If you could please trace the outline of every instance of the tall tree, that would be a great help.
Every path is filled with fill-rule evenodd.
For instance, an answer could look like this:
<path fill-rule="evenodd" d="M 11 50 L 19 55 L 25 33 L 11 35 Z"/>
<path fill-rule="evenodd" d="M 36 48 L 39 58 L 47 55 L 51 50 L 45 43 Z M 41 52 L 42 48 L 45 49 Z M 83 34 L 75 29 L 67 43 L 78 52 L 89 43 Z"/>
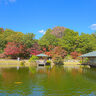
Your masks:
<path fill-rule="evenodd" d="M 23 35 L 21 41 L 24 45 L 26 45 L 27 48 L 31 48 L 36 41 L 34 37 L 36 36 L 32 33 L 28 33 L 28 34 Z"/>
<path fill-rule="evenodd" d="M 68 53 L 73 52 L 75 49 L 76 51 L 77 46 L 78 48 L 79 41 L 78 43 L 79 37 L 79 36 L 78 32 L 74 32 L 73 30 L 67 29 L 64 31 L 64 33 L 63 37 L 59 39 L 59 43 L 58 41 L 59 46 L 63 47 Z"/>
<path fill-rule="evenodd" d="M 39 43 L 41 46 L 45 46 L 48 50 L 48 46 L 51 45 L 57 46 L 58 44 L 58 38 L 57 40 L 56 36 L 52 35 L 51 32 L 53 30 L 49 29 L 48 29 L 44 35 L 39 41 Z"/>
<path fill-rule="evenodd" d="M 96 50 L 96 46 L 95 41 L 96 43 L 96 37 L 95 39 L 94 35 L 90 34 L 92 35 L 83 33 L 79 36 L 79 44 L 77 50 L 79 52 L 86 53 L 90 52 L 94 50 Z"/>

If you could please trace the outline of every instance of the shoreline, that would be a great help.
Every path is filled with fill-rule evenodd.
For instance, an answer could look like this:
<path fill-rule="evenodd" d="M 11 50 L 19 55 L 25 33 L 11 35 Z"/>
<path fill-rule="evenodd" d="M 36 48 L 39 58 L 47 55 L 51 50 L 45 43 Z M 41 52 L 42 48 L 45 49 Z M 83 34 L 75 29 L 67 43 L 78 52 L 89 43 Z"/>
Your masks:
<path fill-rule="evenodd" d="M 27 67 L 31 65 L 29 63 L 28 60 L 20 60 L 20 61 L 12 59 L 0 59 L 0 68 L 3 67 L 15 67 L 19 66 L 20 67 L 24 66 Z M 24 65 L 23 65 L 19 64 L 22 62 L 21 61 L 25 61 Z"/>

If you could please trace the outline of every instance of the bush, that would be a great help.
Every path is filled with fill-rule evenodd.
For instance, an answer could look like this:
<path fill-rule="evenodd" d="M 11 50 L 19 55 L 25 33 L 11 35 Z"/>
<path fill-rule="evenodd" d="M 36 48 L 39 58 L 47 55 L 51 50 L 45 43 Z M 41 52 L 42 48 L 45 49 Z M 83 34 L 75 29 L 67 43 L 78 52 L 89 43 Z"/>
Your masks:
<path fill-rule="evenodd" d="M 67 55 L 64 59 L 65 60 L 71 60 L 72 58 L 72 56 L 71 55 Z"/>
<path fill-rule="evenodd" d="M 70 55 L 71 55 L 73 59 L 77 59 L 77 58 L 79 55 L 79 53 L 75 51 L 73 52 L 71 52 Z"/>
<path fill-rule="evenodd" d="M 81 65 L 83 63 L 87 63 L 88 62 L 88 58 L 84 58 L 82 63 L 82 60 L 80 60 Z"/>
<path fill-rule="evenodd" d="M 21 66 L 25 66 L 25 61 L 21 61 L 20 64 Z"/>
<path fill-rule="evenodd" d="M 0 53 L 2 54 L 3 52 L 4 51 L 0 49 Z"/>
<path fill-rule="evenodd" d="M 6 58 L 6 55 L 3 53 L 1 53 L 0 56 L 0 58 Z"/>
<path fill-rule="evenodd" d="M 46 62 L 46 65 L 50 65 L 51 63 L 50 59 L 49 61 L 48 59 Z"/>
<path fill-rule="evenodd" d="M 54 64 L 59 65 L 63 65 L 64 64 L 63 61 L 62 57 L 57 55 L 58 56 L 54 56 L 53 59 Z"/>
<path fill-rule="evenodd" d="M 32 56 L 29 60 L 29 62 L 35 61 L 39 59 L 37 56 L 33 55 Z"/>

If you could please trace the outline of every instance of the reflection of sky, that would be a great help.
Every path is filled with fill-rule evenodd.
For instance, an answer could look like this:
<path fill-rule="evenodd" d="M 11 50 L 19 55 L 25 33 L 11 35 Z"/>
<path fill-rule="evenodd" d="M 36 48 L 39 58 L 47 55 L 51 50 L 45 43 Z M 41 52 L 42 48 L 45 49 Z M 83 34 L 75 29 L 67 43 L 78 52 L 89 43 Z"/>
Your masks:
<path fill-rule="evenodd" d="M 96 94 L 96 73 L 95 69 L 93 69 L 83 68 L 79 66 L 71 67 L 73 66 L 68 67 L 70 66 L 65 67 L 67 66 L 63 67 L 54 67 L 50 70 L 51 69 L 39 69 L 37 72 L 35 71 L 31 73 L 31 70 L 30 73 L 28 68 L 19 68 L 17 71 L 17 68 L 6 69 L 8 68 L 1 69 L 0 82 L 0 96 L 24 96 L 22 95 L 27 96 L 65 96 L 63 95 L 68 96 L 66 95 L 73 96 L 95 96 Z M 19 84 L 14 83 L 17 82 L 23 82 Z M 32 69 L 34 69 L 33 67 Z"/>
<path fill-rule="evenodd" d="M 39 86 L 41 87 L 38 86 L 34 86 L 36 87 L 34 89 L 33 87 L 32 94 L 28 95 L 31 96 L 44 96 L 44 91 L 43 87 Z"/>

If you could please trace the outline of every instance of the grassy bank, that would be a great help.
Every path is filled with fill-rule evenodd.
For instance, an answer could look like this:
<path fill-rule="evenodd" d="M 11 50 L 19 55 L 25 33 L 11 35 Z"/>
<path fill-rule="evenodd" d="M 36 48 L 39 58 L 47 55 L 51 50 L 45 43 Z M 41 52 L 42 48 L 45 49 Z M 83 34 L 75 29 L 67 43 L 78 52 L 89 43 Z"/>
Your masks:
<path fill-rule="evenodd" d="M 64 62 L 65 65 L 80 65 L 82 63 L 78 62 Z"/>
<path fill-rule="evenodd" d="M 22 64 L 21 66 L 21 62 L 23 61 L 12 60 L 10 60 L 2 59 L 4 60 L 0 59 L 0 67 L 12 67 L 23 66 Z M 30 64 L 28 60 L 24 60 L 25 64 L 24 62 L 24 66 L 25 66 L 27 66 L 25 67 L 30 66 Z"/>
<path fill-rule="evenodd" d="M 37 65 L 33 63 L 29 64 L 31 63 L 27 60 L 23 60 L 19 61 L 11 59 L 0 59 L 0 67 L 13 67 L 22 66 L 20 67 L 25 66 L 26 67 L 31 66 L 35 66 Z M 80 62 L 64 62 L 64 65 L 80 65 Z M 54 64 L 51 60 L 51 66 L 54 66 Z M 24 62 L 23 66 L 22 63 L 22 62 Z"/>

